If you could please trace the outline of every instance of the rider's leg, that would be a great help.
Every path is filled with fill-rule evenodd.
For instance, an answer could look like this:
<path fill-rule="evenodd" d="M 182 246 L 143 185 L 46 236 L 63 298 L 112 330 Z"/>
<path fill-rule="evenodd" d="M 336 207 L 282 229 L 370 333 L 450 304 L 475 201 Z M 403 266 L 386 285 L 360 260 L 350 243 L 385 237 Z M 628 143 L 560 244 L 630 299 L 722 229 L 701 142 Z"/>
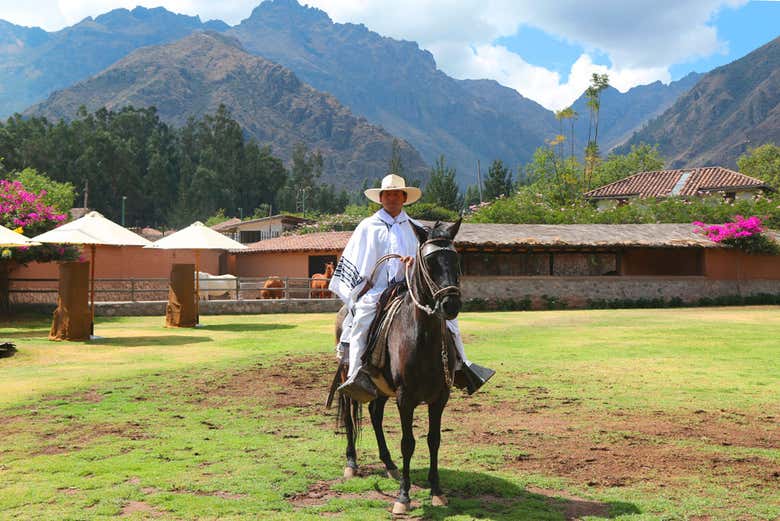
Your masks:
<path fill-rule="evenodd" d="M 353 313 L 351 333 L 349 339 L 349 366 L 347 379 L 343 385 L 339 387 L 339 391 L 346 393 L 352 398 L 361 402 L 367 402 L 374 399 L 379 395 L 369 375 L 364 371 L 359 371 L 362 367 L 362 357 L 367 347 L 369 328 L 376 312 L 376 299 L 369 293 L 356 304 Z"/>
<path fill-rule="evenodd" d="M 457 319 L 447 321 L 447 328 L 452 334 L 455 346 L 462 364 L 456 364 L 456 371 L 461 370 L 465 378 L 465 387 L 468 393 L 472 394 L 475 392 L 495 374 L 494 370 L 479 365 L 472 362 L 466 357 L 464 345 L 461 336 Z"/>
<path fill-rule="evenodd" d="M 349 368 L 348 377 L 351 379 L 362 366 L 362 357 L 366 350 L 368 339 L 369 329 L 376 312 L 375 304 L 360 302 L 355 306 L 349 343 L 350 345 Z"/>
<path fill-rule="evenodd" d="M 446 323 L 448 329 L 452 334 L 455 346 L 458 353 L 459 359 L 458 363 L 456 365 L 456 370 L 460 368 L 461 362 L 467 365 L 471 364 L 466 355 L 464 346 L 460 332 L 457 318 L 452 320 L 448 320 Z"/>

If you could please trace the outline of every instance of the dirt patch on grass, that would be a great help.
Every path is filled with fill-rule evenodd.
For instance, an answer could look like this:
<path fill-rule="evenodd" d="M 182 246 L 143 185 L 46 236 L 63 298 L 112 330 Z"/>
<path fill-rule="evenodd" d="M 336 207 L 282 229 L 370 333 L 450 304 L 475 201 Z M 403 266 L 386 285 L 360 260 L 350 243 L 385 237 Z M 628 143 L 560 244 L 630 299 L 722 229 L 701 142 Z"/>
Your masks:
<path fill-rule="evenodd" d="M 310 486 L 307 491 L 296 495 L 287 500 L 299 509 L 324 506 L 333 499 L 348 500 L 353 499 L 386 501 L 389 511 L 396 498 L 395 491 L 388 493 L 381 490 L 376 487 L 372 490 L 360 492 L 343 492 L 333 489 L 334 485 L 343 482 L 343 480 L 334 480 L 330 481 L 319 481 Z M 589 516 L 606 517 L 610 515 L 610 506 L 604 503 L 592 501 L 569 494 L 564 491 L 544 489 L 530 486 L 524 490 L 530 494 L 543 497 L 545 502 L 554 510 L 561 511 L 567 521 L 573 521 Z M 485 505 L 499 505 L 506 507 L 526 501 L 527 497 L 522 495 L 518 497 L 504 497 L 484 494 L 472 496 L 459 494 L 458 500 L 476 500 Z M 415 495 L 422 489 L 414 483 L 410 489 L 410 494 Z M 413 500 L 411 504 L 413 509 L 420 508 L 420 501 Z M 375 473 L 372 469 L 367 472 L 361 468 L 362 475 Z M 453 515 L 458 510 L 453 509 Z"/>
<path fill-rule="evenodd" d="M 122 508 L 119 516 L 126 517 L 131 515 L 140 513 L 145 517 L 160 517 L 164 515 L 164 513 L 156 509 L 151 505 L 142 501 L 128 501 Z"/>
<path fill-rule="evenodd" d="M 766 421 L 767 417 L 755 417 L 723 411 L 706 413 L 674 415 L 658 411 L 645 415 L 634 412 L 619 411 L 611 413 L 586 410 L 575 404 L 564 408 L 552 403 L 543 408 L 535 407 L 532 412 L 522 404 L 503 403 L 498 405 L 454 406 L 451 424 L 459 425 L 451 435 L 473 447 L 483 446 L 502 447 L 504 462 L 492 462 L 497 469 L 507 466 L 524 471 L 569 478 L 580 484 L 596 487 L 620 487 L 640 482 L 651 483 L 659 487 L 669 486 L 676 478 L 696 476 L 726 483 L 763 484 L 778 483 L 780 464 L 758 455 L 746 455 L 738 449 L 780 449 L 780 432 L 775 425 Z"/>
<path fill-rule="evenodd" d="M 260 403 L 266 407 L 279 408 L 322 409 L 326 400 L 328 390 L 337 366 L 335 356 L 313 355 L 307 358 L 299 357 L 287 357 L 273 363 L 258 364 L 246 370 L 235 372 L 225 378 L 213 379 L 196 383 L 192 401 L 209 406 L 223 402 L 235 403 L 235 399 L 251 399 L 251 403 Z"/>
<path fill-rule="evenodd" d="M 115 436 L 135 440 L 147 439 L 150 437 L 139 423 L 133 422 L 127 422 L 118 424 L 108 423 L 84 424 L 85 423 L 72 424 L 39 434 L 41 441 L 45 443 L 49 440 L 56 440 L 56 444 L 44 444 L 37 451 L 33 451 L 31 455 L 50 455 L 63 454 L 79 450 L 91 444 L 97 439 L 106 436 Z"/>
<path fill-rule="evenodd" d="M 762 486 L 780 483 L 780 465 L 770 459 L 738 449 L 780 449 L 780 433 L 775 415 L 722 410 L 673 413 L 658 411 L 592 411 L 576 397 L 553 397 L 544 387 L 526 388 L 525 401 L 492 403 L 480 396 L 468 397 L 456 391 L 445 413 L 443 444 L 453 443 L 471 449 L 499 447 L 503 457 L 498 461 L 474 461 L 492 470 L 517 469 L 526 472 L 567 478 L 578 484 L 594 487 L 620 487 L 642 482 L 664 488 L 680 477 L 704 476 L 715 482 Z M 335 368 L 333 356 L 320 355 L 307 358 L 285 358 L 272 365 L 258 365 L 248 370 L 234 373 L 208 389 L 208 402 L 249 398 L 271 408 L 296 408 L 303 414 L 321 411 Z M 392 436 L 397 434 L 397 420 L 389 409 L 386 432 Z M 418 438 L 425 432 L 424 411 L 421 407 L 417 420 Z"/>
<path fill-rule="evenodd" d="M 566 520 L 577 520 L 587 516 L 606 517 L 610 516 L 610 505 L 603 503 L 589 500 L 576 496 L 570 494 L 565 491 L 545 489 L 532 486 L 527 486 L 526 491 L 549 498 L 548 503 L 558 507 L 562 507 L 563 513 Z"/>
<path fill-rule="evenodd" d="M 304 492 L 293 496 L 287 499 L 291 504 L 297 508 L 302 508 L 323 506 L 333 499 L 341 499 L 345 500 L 354 499 L 383 501 L 388 503 L 388 509 L 390 509 L 397 496 L 395 492 L 389 493 L 383 491 L 377 487 L 370 491 L 356 492 L 344 492 L 332 489 L 333 486 L 343 482 L 345 480 L 332 480 L 328 481 L 320 481 L 313 484 Z M 378 470 L 378 467 L 361 467 L 358 472 L 358 477 L 364 477 L 372 474 L 379 473 L 384 474 L 383 470 Z M 412 485 L 409 492 L 413 494 L 420 490 L 420 486 Z M 420 503 L 414 499 L 411 504 L 413 508 L 419 507 Z"/>

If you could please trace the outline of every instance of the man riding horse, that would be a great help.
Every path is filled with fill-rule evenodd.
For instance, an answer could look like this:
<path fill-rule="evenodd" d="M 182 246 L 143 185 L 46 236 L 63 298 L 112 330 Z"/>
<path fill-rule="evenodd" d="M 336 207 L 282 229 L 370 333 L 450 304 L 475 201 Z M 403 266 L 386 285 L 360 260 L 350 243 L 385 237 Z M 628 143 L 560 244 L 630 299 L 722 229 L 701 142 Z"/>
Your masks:
<path fill-rule="evenodd" d="M 393 283 L 404 280 L 405 270 L 413 265 L 418 246 L 418 240 L 403 206 L 416 202 L 421 196 L 421 189 L 411 186 L 407 187 L 403 178 L 397 175 L 390 174 L 382 179 L 381 188 L 366 189 L 365 194 L 369 199 L 382 205 L 381 209 L 360 223 L 349 240 L 330 282 L 329 289 L 341 298 L 350 312 L 344 321 L 340 346 L 349 348 L 349 369 L 347 381 L 338 389 L 359 402 L 368 402 L 376 398 L 379 394 L 369 374 L 363 369 L 361 360 L 367 349 L 369 329 L 377 312 L 377 306 L 383 292 Z M 472 394 L 494 375 L 495 371 L 470 362 L 466 356 L 457 320 L 447 320 L 446 325 L 452 336 L 459 358 L 456 371 L 462 371 L 462 378 L 455 378 L 459 382 L 463 382 L 468 393 Z M 402 257 L 388 260 L 377 268 L 373 282 L 369 279 L 379 259 L 388 254 L 396 254 Z"/>

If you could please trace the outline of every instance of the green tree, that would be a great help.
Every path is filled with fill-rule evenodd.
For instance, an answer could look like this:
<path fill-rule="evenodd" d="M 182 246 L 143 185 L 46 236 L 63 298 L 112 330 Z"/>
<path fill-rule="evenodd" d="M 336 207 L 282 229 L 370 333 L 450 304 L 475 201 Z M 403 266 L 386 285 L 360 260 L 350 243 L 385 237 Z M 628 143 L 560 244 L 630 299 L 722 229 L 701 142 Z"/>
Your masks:
<path fill-rule="evenodd" d="M 468 208 L 469 207 L 480 203 L 480 193 L 478 185 L 469 185 L 466 190 L 464 197 L 464 207 Z"/>
<path fill-rule="evenodd" d="M 513 189 L 512 174 L 509 168 L 505 167 L 501 160 L 494 160 L 489 169 L 488 174 L 483 183 L 483 199 L 487 201 L 503 196 L 511 196 Z"/>
<path fill-rule="evenodd" d="M 43 203 L 52 207 L 60 213 L 68 213 L 73 206 L 75 195 L 73 183 L 65 182 L 61 183 L 53 180 L 31 168 L 27 168 L 19 172 L 14 172 L 9 175 L 9 179 L 21 182 L 25 189 L 36 194 L 43 192 L 41 199 Z"/>
<path fill-rule="evenodd" d="M 458 186 L 455 180 L 456 170 L 447 166 L 443 155 L 437 159 L 435 166 L 431 170 L 430 177 L 423 193 L 423 202 L 433 203 L 439 206 L 450 210 L 457 211 L 462 207 L 462 201 L 459 196 Z"/>
<path fill-rule="evenodd" d="M 592 178 L 594 188 L 614 182 L 639 172 L 657 171 L 664 169 L 664 160 L 659 151 L 657 146 L 652 146 L 642 143 L 638 145 L 632 145 L 629 152 L 624 155 L 611 153 L 606 160 L 597 165 Z"/>
<path fill-rule="evenodd" d="M 776 190 L 780 190 L 780 146 L 774 144 L 768 143 L 755 148 L 751 148 L 737 159 L 738 170 L 742 173 L 760 179 Z"/>
<path fill-rule="evenodd" d="M 388 172 L 392 174 L 398 175 L 402 177 L 404 176 L 404 168 L 401 156 L 401 150 L 400 143 L 397 138 L 394 138 L 392 144 L 391 155 Z"/>
<path fill-rule="evenodd" d="M 585 186 L 588 191 L 591 186 L 591 177 L 594 170 L 599 159 L 600 154 L 598 144 L 598 135 L 600 104 L 600 100 L 601 92 L 609 86 L 609 79 L 607 74 L 601 74 L 593 73 L 591 79 L 591 84 L 586 90 L 587 104 L 589 108 L 589 120 L 588 139 L 585 151 Z"/>
<path fill-rule="evenodd" d="M 562 161 L 555 153 L 553 147 L 539 147 L 534 153 L 532 160 L 526 165 L 525 172 L 526 178 L 531 182 L 527 187 L 536 193 L 541 194 L 554 205 L 566 205 L 581 198 L 583 192 L 582 167 L 576 157 L 569 158 Z"/>

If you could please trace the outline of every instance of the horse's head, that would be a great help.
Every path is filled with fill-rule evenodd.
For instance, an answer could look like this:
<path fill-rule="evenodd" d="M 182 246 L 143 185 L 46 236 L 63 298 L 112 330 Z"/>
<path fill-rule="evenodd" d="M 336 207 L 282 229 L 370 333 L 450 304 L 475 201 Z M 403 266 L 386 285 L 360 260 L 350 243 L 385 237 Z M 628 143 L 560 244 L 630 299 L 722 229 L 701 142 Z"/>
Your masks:
<path fill-rule="evenodd" d="M 332 262 L 328 262 L 325 266 L 325 277 L 327 278 L 331 278 L 334 272 L 334 263 Z"/>
<path fill-rule="evenodd" d="M 432 296 L 435 311 L 448 320 L 456 318 L 461 308 L 460 289 L 459 290 L 460 276 L 459 256 L 454 247 L 453 242 L 461 223 L 462 219 L 458 219 L 454 224 L 448 225 L 437 221 L 435 225 L 429 229 L 412 224 L 420 244 L 418 252 L 417 267 L 422 273 L 421 280 L 423 284 L 428 286 L 427 291 Z"/>

